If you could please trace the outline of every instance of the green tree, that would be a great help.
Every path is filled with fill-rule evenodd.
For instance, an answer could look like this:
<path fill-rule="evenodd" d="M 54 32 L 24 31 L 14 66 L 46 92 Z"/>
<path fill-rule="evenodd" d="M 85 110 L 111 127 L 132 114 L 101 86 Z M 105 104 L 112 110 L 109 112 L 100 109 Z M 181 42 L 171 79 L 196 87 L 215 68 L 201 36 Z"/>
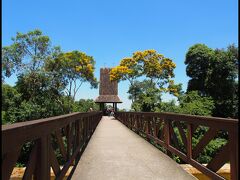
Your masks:
<path fill-rule="evenodd" d="M 16 89 L 16 88 L 9 86 L 11 85 L 5 84 L 3 82 L 2 87 L 2 124 L 11 123 L 11 122 L 7 117 L 9 110 L 10 112 L 12 107 L 16 107 L 20 104 L 22 100 L 21 99 L 21 95 Z"/>
<path fill-rule="evenodd" d="M 42 68 L 44 63 L 46 59 L 51 58 L 51 56 L 58 54 L 60 51 L 60 47 L 52 47 L 51 44 L 49 37 L 44 35 L 43 34 L 40 30 L 35 30 L 33 31 L 29 31 L 29 32 L 25 34 L 21 33 L 17 33 L 16 37 L 12 38 L 13 43 L 10 46 L 6 46 L 2 48 L 2 68 L 3 76 L 10 77 L 14 71 L 17 75 L 22 74 L 26 72 L 33 72 L 38 70 Z"/>
<path fill-rule="evenodd" d="M 213 112 L 213 116 L 228 117 L 237 117 L 238 102 L 238 95 L 236 94 L 238 91 L 238 48 L 234 45 L 230 45 L 227 50 L 221 49 L 216 49 L 214 50 L 202 44 L 197 44 L 191 47 L 190 47 L 186 55 L 185 63 L 187 66 L 186 71 L 188 76 L 191 78 L 188 83 L 188 87 L 187 91 L 198 90 L 201 96 L 211 96 L 213 99 L 215 104 L 215 108 Z"/>
<path fill-rule="evenodd" d="M 202 94 L 200 95 L 205 95 L 207 94 L 206 89 L 206 80 L 210 73 L 209 70 L 211 64 L 210 63 L 212 60 L 214 55 L 214 51 L 203 44 L 197 44 L 191 47 L 190 47 L 186 55 L 185 64 L 187 65 L 186 70 L 187 75 L 191 78 L 188 83 L 188 86 L 187 91 L 197 90 Z"/>
<path fill-rule="evenodd" d="M 150 80 L 160 87 L 163 88 L 164 85 L 168 84 L 170 80 L 174 77 L 173 69 L 177 66 L 173 63 L 171 59 L 167 58 L 153 50 L 146 50 L 144 51 L 138 51 L 134 53 L 132 57 L 122 59 L 120 62 L 120 65 L 113 68 L 112 69 L 110 73 L 110 79 L 114 81 L 115 80 L 119 81 L 122 80 L 129 80 L 130 84 L 132 85 L 137 78 L 141 77 L 145 77 L 145 79 L 149 79 Z"/>
<path fill-rule="evenodd" d="M 213 62 L 212 63 L 211 73 L 209 78 L 207 81 L 207 88 L 206 88 L 209 95 L 214 99 L 215 103 L 215 105 L 214 116 L 227 117 L 233 117 L 237 118 L 238 116 L 238 55 L 236 52 L 239 50 L 234 45 L 227 47 L 227 50 L 221 49 L 222 50 L 216 49 L 215 52 L 215 58 Z"/>
<path fill-rule="evenodd" d="M 178 112 L 184 114 L 198 115 L 205 116 L 211 116 L 214 109 L 214 102 L 212 98 L 210 97 L 201 97 L 198 93 L 197 91 L 191 91 L 179 97 L 179 105 Z"/>
<path fill-rule="evenodd" d="M 80 99 L 79 101 L 75 101 L 73 111 L 76 112 L 89 112 L 89 111 L 91 107 L 93 111 L 97 111 L 99 110 L 99 106 L 95 103 L 93 99 Z"/>
<path fill-rule="evenodd" d="M 152 84 L 151 87 L 155 86 L 162 92 L 168 92 L 173 95 L 178 96 L 179 94 L 178 89 L 179 91 L 179 85 L 175 85 L 173 79 L 174 75 L 173 71 L 176 66 L 171 59 L 165 57 L 161 54 L 158 53 L 154 50 L 146 50 L 144 51 L 140 51 L 134 52 L 132 57 L 124 58 L 121 60 L 119 65 L 113 68 L 110 73 L 110 79 L 114 81 L 129 80 L 130 84 L 129 94 L 133 104 L 139 97 L 139 93 L 144 90 L 142 90 L 138 87 L 134 87 L 135 85 L 138 86 L 138 83 L 142 82 L 143 78 L 147 80 Z M 146 97 L 142 96 L 142 98 L 146 102 L 150 103 L 150 97 L 148 94 Z M 138 102 L 133 105 L 134 109 L 138 109 Z M 150 89 L 148 93 L 151 94 Z M 155 91 L 155 88 L 151 90 Z M 153 109 L 148 107 L 147 109 Z"/>
<path fill-rule="evenodd" d="M 158 106 L 157 108 L 156 106 L 156 112 L 172 112 L 177 113 L 181 110 L 179 110 L 179 106 L 175 104 L 177 103 L 176 102 L 173 98 L 173 100 L 171 100 L 168 102 L 161 102 Z"/>
<path fill-rule="evenodd" d="M 134 96 L 135 101 L 132 104 L 132 109 L 136 110 L 134 111 L 150 112 L 154 112 L 155 110 L 155 109 L 161 101 L 161 93 L 159 89 L 157 88 L 155 83 L 150 80 L 144 80 L 143 82 L 135 81 L 130 87 L 128 92 L 130 95 L 129 94 L 129 99 L 132 99 Z"/>
<path fill-rule="evenodd" d="M 48 59 L 48 60 L 45 67 L 47 71 L 52 73 L 53 74 L 60 74 L 60 75 L 66 84 L 66 93 L 69 99 L 69 111 L 71 111 L 72 107 L 70 107 L 70 103 L 71 99 L 75 100 L 76 95 L 79 90 L 79 89 L 84 82 L 89 82 L 91 86 L 91 88 L 97 88 L 98 83 L 94 75 L 95 66 L 95 62 L 92 56 L 89 56 L 82 52 L 77 51 L 73 51 L 71 52 L 63 53 L 53 59 Z"/>
<path fill-rule="evenodd" d="M 7 84 L 3 83 L 2 86 L 2 110 L 4 111 L 8 111 L 8 110 L 11 106 L 15 106 L 21 102 L 21 94 L 16 90 L 17 89 Z"/>
<path fill-rule="evenodd" d="M 65 88 L 64 80 L 61 76 L 46 72 L 44 68 L 46 62 L 50 59 L 56 58 L 61 52 L 60 47 L 52 47 L 49 37 L 42 34 L 41 30 L 35 30 L 29 32 L 25 34 L 21 33 L 17 33 L 16 37 L 12 38 L 13 43 L 9 46 L 3 47 L 2 50 L 3 76 L 10 77 L 12 73 L 16 74 L 18 78 L 15 88 L 17 92 L 21 94 L 22 101 L 15 106 L 11 106 L 11 112 L 9 109 L 5 114 L 11 122 L 15 122 L 27 120 L 31 120 L 37 118 L 41 118 L 49 116 L 54 115 L 62 114 L 64 112 L 58 112 L 63 108 L 55 108 L 54 112 L 53 109 L 54 105 L 48 105 L 51 104 L 60 104 L 59 101 L 61 97 L 63 89 Z M 37 106 L 32 108 L 37 114 L 41 114 L 43 115 L 34 115 L 28 110 L 33 106 Z M 45 113 L 43 113 L 43 109 L 45 109 L 48 108 Z M 41 109 L 34 109 L 38 107 Z M 36 112 L 40 110 L 40 113 Z M 47 107 L 42 107 L 45 105 Z"/>

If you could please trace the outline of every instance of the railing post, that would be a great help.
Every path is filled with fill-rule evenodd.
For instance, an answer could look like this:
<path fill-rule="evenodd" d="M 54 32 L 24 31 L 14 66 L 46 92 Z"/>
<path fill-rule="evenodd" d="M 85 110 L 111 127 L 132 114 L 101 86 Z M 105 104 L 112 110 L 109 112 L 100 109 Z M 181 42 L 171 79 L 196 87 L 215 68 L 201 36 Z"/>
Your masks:
<path fill-rule="evenodd" d="M 130 114 L 129 116 L 126 112 L 126 117 L 127 127 L 130 128 Z"/>
<path fill-rule="evenodd" d="M 90 117 L 87 118 L 88 124 L 88 140 L 90 138 L 91 132 L 90 118 Z"/>
<path fill-rule="evenodd" d="M 68 124 L 66 128 L 66 133 L 67 147 L 67 159 L 69 160 L 70 159 L 71 145 L 71 124 Z"/>
<path fill-rule="evenodd" d="M 79 146 L 81 142 L 79 141 L 81 141 L 80 134 L 80 122 L 78 119 L 75 123 L 75 133 L 76 131 L 75 136 L 76 136 L 75 139 L 75 144 L 74 142 L 76 148 L 77 147 Z M 75 161 L 75 165 L 78 165 L 76 164 L 80 159 L 80 149 L 77 150 L 79 151 L 77 156 L 76 157 Z"/>
<path fill-rule="evenodd" d="M 188 160 L 191 160 L 192 158 L 192 126 L 193 125 L 189 124 L 187 126 L 188 131 L 186 132 L 188 132 L 187 139 L 187 156 Z"/>
<path fill-rule="evenodd" d="M 74 145 L 75 143 L 74 147 L 78 147 L 78 146 L 80 143 L 80 133 L 79 122 L 78 119 L 75 123 L 75 141 Z"/>
<path fill-rule="evenodd" d="M 151 117 L 150 116 L 146 118 L 147 123 L 146 121 L 147 125 L 146 123 L 147 127 L 146 133 L 147 135 L 147 141 L 150 141 L 150 136 L 149 138 L 150 130 L 151 127 L 150 126 L 150 121 Z"/>
<path fill-rule="evenodd" d="M 128 121 L 129 127 L 132 131 L 132 115 L 131 113 L 128 117 Z"/>
<path fill-rule="evenodd" d="M 168 119 L 164 119 L 164 125 L 165 123 L 164 128 L 164 138 L 166 146 L 167 151 L 167 155 L 169 156 L 173 155 L 170 153 L 172 152 L 168 150 L 168 149 L 170 145 L 170 120 Z"/>
<path fill-rule="evenodd" d="M 144 115 L 142 113 L 140 120 L 140 128 L 143 133 L 144 131 Z"/>
<path fill-rule="evenodd" d="M 237 127 L 233 127 L 231 131 L 229 131 L 229 140 L 231 152 L 230 155 L 230 169 L 231 179 L 234 180 L 238 180 L 239 178 L 239 167 L 238 156 L 239 158 L 238 153 L 239 153 L 238 151 L 239 139 L 238 135 L 238 131 Z"/>
<path fill-rule="evenodd" d="M 2 179 L 5 180 L 9 180 L 13 169 L 14 169 L 15 164 L 17 160 L 21 149 L 20 147 L 16 147 L 15 151 L 8 153 L 3 156 L 2 163 Z"/>
<path fill-rule="evenodd" d="M 50 135 L 44 135 L 44 136 L 40 138 L 37 142 L 40 148 L 39 147 L 38 160 L 36 165 L 36 169 L 34 179 L 39 180 L 50 180 L 50 157 L 49 148 L 51 144 L 50 143 Z"/>
<path fill-rule="evenodd" d="M 84 117 L 84 122 L 83 126 L 84 130 L 84 143 L 86 146 L 87 136 L 87 119 L 88 118 Z"/>
<path fill-rule="evenodd" d="M 139 134 L 139 130 L 140 128 L 139 124 L 140 118 L 139 117 L 141 116 L 137 115 L 136 116 L 136 127 L 137 131 L 136 129 L 137 134 Z"/>

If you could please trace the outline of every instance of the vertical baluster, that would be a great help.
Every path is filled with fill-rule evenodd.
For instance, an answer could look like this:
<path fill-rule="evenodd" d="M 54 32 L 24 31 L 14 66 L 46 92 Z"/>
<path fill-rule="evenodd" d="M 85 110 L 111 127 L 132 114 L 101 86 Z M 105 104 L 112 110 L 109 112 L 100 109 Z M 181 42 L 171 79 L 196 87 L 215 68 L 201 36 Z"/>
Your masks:
<path fill-rule="evenodd" d="M 231 179 L 233 180 L 237 180 L 239 179 L 239 175 L 238 152 L 239 154 L 238 149 L 238 141 L 239 143 L 238 131 L 237 127 L 233 127 L 231 131 L 229 131 L 229 140 L 231 152 L 230 155 L 230 169 Z"/>
<path fill-rule="evenodd" d="M 80 125 L 80 132 L 81 136 L 80 139 L 81 149 L 84 143 L 84 127 L 83 129 L 84 125 L 84 118 L 81 118 Z"/>
<path fill-rule="evenodd" d="M 70 140 L 71 136 L 70 138 L 71 134 L 70 136 L 71 128 L 71 124 L 68 124 L 66 128 L 66 133 L 67 147 L 67 157 L 68 161 L 70 158 L 71 144 Z"/>
<path fill-rule="evenodd" d="M 141 126 L 141 131 L 144 132 L 144 115 L 142 113 L 141 118 L 141 122 L 140 120 Z"/>
<path fill-rule="evenodd" d="M 80 138 L 79 125 L 80 121 L 78 119 L 75 123 L 75 137 L 76 135 L 75 140 L 75 147 L 77 147 L 80 143 Z"/>
<path fill-rule="evenodd" d="M 34 177 L 34 179 L 41 180 L 50 180 L 50 157 L 49 153 L 50 139 L 50 135 L 46 135 L 42 137 L 36 142 L 40 145 L 38 156 L 38 160 L 36 165 L 36 169 Z"/>
<path fill-rule="evenodd" d="M 146 140 L 149 141 L 150 140 L 149 135 L 150 130 L 150 126 L 149 122 L 150 124 L 149 120 L 150 122 L 150 117 L 147 116 L 145 120 L 146 124 L 145 122 L 146 126 L 146 132 L 145 130 L 146 134 Z"/>
<path fill-rule="evenodd" d="M 192 128 L 192 124 L 188 124 L 187 127 L 188 131 L 187 142 L 187 154 L 188 160 L 191 160 L 192 158 L 192 133 L 193 135 L 192 131 L 193 133 Z"/>
<path fill-rule="evenodd" d="M 75 133 L 76 131 L 75 136 L 76 136 L 75 139 L 75 143 L 74 143 L 76 148 L 77 147 L 80 145 L 80 120 L 77 120 L 75 123 Z M 76 149 L 79 151 L 78 154 L 75 159 L 75 165 L 78 165 L 76 164 L 80 159 L 80 150 L 81 146 L 79 149 Z"/>
<path fill-rule="evenodd" d="M 84 119 L 84 127 L 83 125 L 84 131 L 84 144 L 86 144 L 87 138 L 87 120 L 85 116 Z"/>
<path fill-rule="evenodd" d="M 127 127 L 127 123 L 126 116 L 127 118 L 127 113 L 125 113 L 124 116 L 124 123 Z"/>
<path fill-rule="evenodd" d="M 130 114 L 126 114 L 127 127 L 130 128 Z"/>
<path fill-rule="evenodd" d="M 164 138 L 166 146 L 167 155 L 169 156 L 173 155 L 170 153 L 172 152 L 168 150 L 170 145 L 170 136 L 171 138 L 170 129 L 170 124 L 172 122 L 168 119 L 164 119 Z"/>
<path fill-rule="evenodd" d="M 130 114 L 130 127 L 132 131 L 133 129 L 133 116 L 134 115 Z"/>
<path fill-rule="evenodd" d="M 90 117 L 87 117 L 88 125 L 88 140 L 90 137 L 91 132 L 89 131 L 91 131 L 90 126 Z"/>
<path fill-rule="evenodd" d="M 127 119 L 128 123 L 128 127 L 131 129 L 132 129 L 131 124 L 131 114 L 128 114 L 128 118 Z"/>
<path fill-rule="evenodd" d="M 16 150 L 12 152 L 7 153 L 3 156 L 2 163 L 2 179 L 4 180 L 8 180 L 10 177 L 14 167 L 15 167 L 16 162 L 19 156 L 21 149 L 20 147 L 16 147 Z"/>
<path fill-rule="evenodd" d="M 153 126 L 154 130 L 153 128 L 154 135 L 153 133 L 154 138 L 157 138 L 157 117 L 154 117 L 153 122 Z"/>
<path fill-rule="evenodd" d="M 90 131 L 90 128 L 89 117 L 87 117 L 87 136 L 89 140 Z"/>
<path fill-rule="evenodd" d="M 136 115 L 136 127 L 137 131 L 136 131 L 138 135 L 139 133 L 139 128 L 140 130 L 139 122 L 140 116 L 138 115 Z"/>

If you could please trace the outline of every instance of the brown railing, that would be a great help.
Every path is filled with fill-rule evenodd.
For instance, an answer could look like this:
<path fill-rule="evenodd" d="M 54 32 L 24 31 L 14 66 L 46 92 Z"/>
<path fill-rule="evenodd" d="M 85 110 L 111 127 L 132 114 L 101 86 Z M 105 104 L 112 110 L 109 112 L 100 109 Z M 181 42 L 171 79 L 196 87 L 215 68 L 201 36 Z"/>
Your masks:
<path fill-rule="evenodd" d="M 231 119 L 207 117 L 167 113 L 153 113 L 131 112 L 116 112 L 116 118 L 129 128 L 135 132 L 142 136 L 155 145 L 162 147 L 163 151 L 165 150 L 168 155 L 173 154 L 181 158 L 186 164 L 187 162 L 212 179 L 225 179 L 216 173 L 224 164 L 230 162 L 230 172 L 232 180 L 238 180 L 239 176 L 238 155 L 238 119 Z M 206 166 L 199 162 L 198 158 L 210 142 L 220 136 L 225 139 L 226 143 L 216 150 L 214 157 L 210 160 Z M 198 143 L 193 146 L 192 141 L 196 131 L 204 130 Z"/>
<path fill-rule="evenodd" d="M 70 167 L 76 165 L 82 153 L 102 116 L 102 112 L 92 112 L 90 113 L 75 113 L 43 119 L 17 123 L 10 125 L 2 125 L 2 179 L 7 180 L 9 179 L 19 157 L 21 153 L 23 145 L 27 143 L 31 144 L 30 151 L 24 174 L 23 179 L 33 179 L 46 180 L 50 179 L 50 168 L 52 168 L 57 180 L 63 178 Z M 63 166 L 61 169 L 61 162 Z"/>

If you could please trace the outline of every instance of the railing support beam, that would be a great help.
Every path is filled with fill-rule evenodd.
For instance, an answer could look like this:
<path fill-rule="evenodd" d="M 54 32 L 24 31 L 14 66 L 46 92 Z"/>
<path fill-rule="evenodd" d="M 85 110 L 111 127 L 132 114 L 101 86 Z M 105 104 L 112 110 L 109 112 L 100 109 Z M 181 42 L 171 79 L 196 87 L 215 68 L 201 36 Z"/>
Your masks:
<path fill-rule="evenodd" d="M 41 137 L 37 142 L 38 147 L 40 147 L 38 150 L 37 162 L 35 172 L 34 179 L 39 180 L 50 180 L 50 158 L 49 154 L 50 140 L 50 136 L 48 135 L 44 135 L 46 136 Z"/>

